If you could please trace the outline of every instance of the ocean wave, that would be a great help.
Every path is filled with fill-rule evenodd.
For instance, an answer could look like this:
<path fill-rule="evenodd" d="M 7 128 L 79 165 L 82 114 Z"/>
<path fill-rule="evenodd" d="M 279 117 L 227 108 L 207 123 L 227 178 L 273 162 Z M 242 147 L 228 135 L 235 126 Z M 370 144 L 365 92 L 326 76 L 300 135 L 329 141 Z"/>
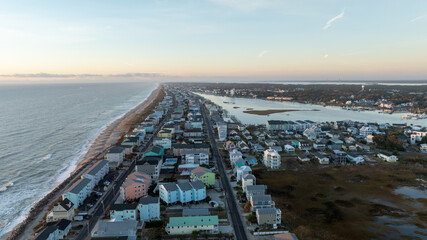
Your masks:
<path fill-rule="evenodd" d="M 9 188 L 13 186 L 15 184 L 11 181 L 9 181 L 9 182 L 0 188 L 0 192 L 4 192 L 5 191 Z"/>
<path fill-rule="evenodd" d="M 122 112 L 116 116 L 96 130 L 94 134 L 87 138 L 83 144 L 75 153 L 71 159 L 59 169 L 55 175 L 50 179 L 54 180 L 53 184 L 49 184 L 49 189 L 44 192 L 35 199 L 35 201 L 21 211 L 12 219 L 9 222 L 6 227 L 0 230 L 0 237 L 5 233 L 13 229 L 17 225 L 25 219 L 32 206 L 44 197 L 53 189 L 70 176 L 71 173 L 77 168 L 78 164 L 82 161 L 92 145 L 100 134 L 111 124 L 122 117 L 128 112 L 135 108 L 142 103 L 148 99 L 148 98 L 159 85 L 158 82 L 157 84 L 153 84 L 153 88 L 148 94 L 143 96 L 140 95 L 133 98 L 136 99 L 144 98 L 136 104 L 129 107 L 125 107 L 129 105 L 129 101 L 127 103 L 118 106 Z M 53 154 L 47 154 L 42 158 L 40 162 L 45 161 L 51 158 Z M 129 99 L 132 101 L 133 99 Z"/>

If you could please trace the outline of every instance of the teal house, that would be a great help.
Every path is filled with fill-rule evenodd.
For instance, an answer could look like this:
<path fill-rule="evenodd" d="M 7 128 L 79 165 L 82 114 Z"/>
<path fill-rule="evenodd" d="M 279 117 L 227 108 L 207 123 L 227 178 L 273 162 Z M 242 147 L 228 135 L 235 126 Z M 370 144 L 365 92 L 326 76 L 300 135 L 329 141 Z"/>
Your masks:
<path fill-rule="evenodd" d="M 144 153 L 143 157 L 150 156 L 156 156 L 163 157 L 164 155 L 164 149 L 163 147 L 158 145 L 155 145 L 151 147 Z"/>

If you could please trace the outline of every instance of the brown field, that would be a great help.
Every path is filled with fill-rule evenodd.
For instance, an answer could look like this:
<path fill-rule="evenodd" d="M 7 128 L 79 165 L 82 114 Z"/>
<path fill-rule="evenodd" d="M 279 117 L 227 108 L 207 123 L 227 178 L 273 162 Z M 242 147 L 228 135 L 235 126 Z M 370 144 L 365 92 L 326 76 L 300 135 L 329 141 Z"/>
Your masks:
<path fill-rule="evenodd" d="M 425 180 L 427 175 L 427 169 L 419 165 L 401 164 L 380 164 L 376 166 L 341 166 L 321 168 L 311 165 L 300 166 L 297 171 L 288 170 L 274 171 L 268 171 L 262 168 L 254 169 L 254 173 L 257 178 L 257 184 L 264 184 L 268 186 L 268 193 L 272 195 L 277 207 L 282 208 L 282 220 L 291 231 L 296 233 L 300 239 L 370 239 L 374 237 L 382 239 L 388 238 L 382 233 L 389 231 L 397 231 L 386 226 L 374 225 L 375 217 L 384 215 L 406 220 L 422 228 L 426 228 L 427 203 L 426 199 L 420 201 L 393 194 L 394 190 L 399 186 L 420 186 L 420 181 L 416 178 Z M 368 227 L 375 227 L 381 230 L 376 233 L 369 231 Z M 407 237 L 400 234 L 401 239 Z"/>

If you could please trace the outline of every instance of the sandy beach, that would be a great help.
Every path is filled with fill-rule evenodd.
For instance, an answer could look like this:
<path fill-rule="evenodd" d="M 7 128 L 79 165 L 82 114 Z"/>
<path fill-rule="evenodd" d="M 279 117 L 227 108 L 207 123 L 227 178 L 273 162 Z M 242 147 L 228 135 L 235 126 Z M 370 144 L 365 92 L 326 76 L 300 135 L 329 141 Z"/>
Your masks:
<path fill-rule="evenodd" d="M 163 98 L 165 94 L 163 90 L 163 86 L 159 86 L 149 95 L 145 101 L 129 111 L 120 118 L 116 120 L 105 128 L 99 135 L 91 145 L 88 151 L 82 161 L 78 165 L 71 175 L 43 198 L 35 204 L 28 214 L 26 219 L 10 232 L 3 235 L 1 239 L 33 239 L 33 228 L 37 226 L 43 219 L 44 214 L 47 212 L 49 206 L 62 195 L 63 191 L 67 189 L 76 179 L 98 159 L 103 159 L 107 149 L 121 140 L 126 133 L 141 122 L 150 114 L 151 114 L 154 108 Z"/>

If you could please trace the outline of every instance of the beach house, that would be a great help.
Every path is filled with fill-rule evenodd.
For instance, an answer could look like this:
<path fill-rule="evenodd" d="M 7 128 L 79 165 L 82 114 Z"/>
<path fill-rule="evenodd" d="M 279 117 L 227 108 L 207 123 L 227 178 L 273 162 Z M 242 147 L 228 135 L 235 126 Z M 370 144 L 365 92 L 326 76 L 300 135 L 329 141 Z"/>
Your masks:
<path fill-rule="evenodd" d="M 277 169 L 280 167 L 281 163 L 281 156 L 274 150 L 270 148 L 264 151 L 263 162 L 265 166 L 273 169 Z"/>
<path fill-rule="evenodd" d="M 214 173 L 209 169 L 202 167 L 197 167 L 191 171 L 191 175 L 190 177 L 191 181 L 199 181 L 203 182 L 206 186 L 213 186 L 215 183 L 215 173 Z"/>
<path fill-rule="evenodd" d="M 107 154 L 106 155 L 107 160 L 112 167 L 116 167 L 121 163 L 122 163 L 125 157 L 126 151 L 125 147 L 115 146 L 111 148 L 110 148 Z"/>
<path fill-rule="evenodd" d="M 101 179 L 108 173 L 109 169 L 108 161 L 106 160 L 102 160 L 97 162 L 84 173 L 82 177 L 85 178 L 90 179 L 91 181 L 91 189 L 93 189 L 96 184 L 98 184 Z"/>
<path fill-rule="evenodd" d="M 160 202 L 159 197 L 155 197 L 147 196 L 148 197 L 140 198 L 138 207 L 141 221 L 149 221 L 157 219 L 160 219 Z"/>
<path fill-rule="evenodd" d="M 242 177 L 247 174 L 251 174 L 252 173 L 252 169 L 248 166 L 241 166 L 243 167 L 239 167 L 235 168 L 236 174 L 236 180 L 238 181 L 242 181 Z"/>
<path fill-rule="evenodd" d="M 256 209 L 256 213 L 257 223 L 259 225 L 273 225 L 275 229 L 277 226 L 277 225 L 281 224 L 281 210 L 277 208 L 259 208 L 261 209 Z"/>
<path fill-rule="evenodd" d="M 57 221 L 61 219 L 73 220 L 74 214 L 75 213 L 74 209 L 74 205 L 69 199 L 65 198 L 65 199 L 54 205 L 53 209 L 47 214 L 46 221 L 48 222 L 52 222 Z"/>
<path fill-rule="evenodd" d="M 177 184 L 175 183 L 167 183 L 159 185 L 159 194 L 161 199 L 168 204 L 176 203 L 178 202 L 182 203 L 186 203 L 194 201 L 200 201 L 206 199 L 206 186 L 200 181 L 196 181 L 192 182 L 186 182 Z"/>
<path fill-rule="evenodd" d="M 123 200 L 131 200 L 146 196 L 147 194 L 148 189 L 151 184 L 151 178 L 149 175 L 142 172 L 135 171 L 127 176 L 127 177 L 120 188 L 120 194 Z"/>
<path fill-rule="evenodd" d="M 381 152 L 377 154 L 378 157 L 383 160 L 389 162 L 396 162 L 398 159 L 398 157 L 392 154 L 385 152 Z"/>
<path fill-rule="evenodd" d="M 149 175 L 152 179 L 158 179 L 159 175 L 160 175 L 161 167 L 163 163 L 162 158 L 157 156 L 147 156 L 142 158 L 142 160 L 137 161 L 136 166 L 136 171 L 141 172 L 142 172 Z"/>
<path fill-rule="evenodd" d="M 268 208 L 274 208 L 275 206 L 275 202 L 272 200 L 271 195 L 251 195 L 250 200 L 251 208 L 254 213 L 257 209 Z"/>
<path fill-rule="evenodd" d="M 188 216 L 186 217 L 170 217 L 169 222 L 165 228 L 166 232 L 170 235 L 183 235 L 190 234 L 194 231 L 200 231 L 209 233 L 213 234 L 218 233 L 218 226 L 219 222 L 218 220 L 218 216 Z"/>
<path fill-rule="evenodd" d="M 73 208 L 76 209 L 79 207 L 91 192 L 91 180 L 86 178 L 83 178 L 74 183 L 68 190 L 66 190 L 62 197 L 63 200 L 67 199 L 73 203 Z"/>
<path fill-rule="evenodd" d="M 119 220 L 123 221 L 124 220 L 137 220 L 138 204 L 112 204 L 110 207 L 110 219 Z"/>
<path fill-rule="evenodd" d="M 254 175 L 250 174 L 245 174 L 247 175 L 243 175 L 242 180 L 242 186 L 243 192 L 246 192 L 246 188 L 249 186 L 257 185 L 256 184 L 256 177 Z"/>

